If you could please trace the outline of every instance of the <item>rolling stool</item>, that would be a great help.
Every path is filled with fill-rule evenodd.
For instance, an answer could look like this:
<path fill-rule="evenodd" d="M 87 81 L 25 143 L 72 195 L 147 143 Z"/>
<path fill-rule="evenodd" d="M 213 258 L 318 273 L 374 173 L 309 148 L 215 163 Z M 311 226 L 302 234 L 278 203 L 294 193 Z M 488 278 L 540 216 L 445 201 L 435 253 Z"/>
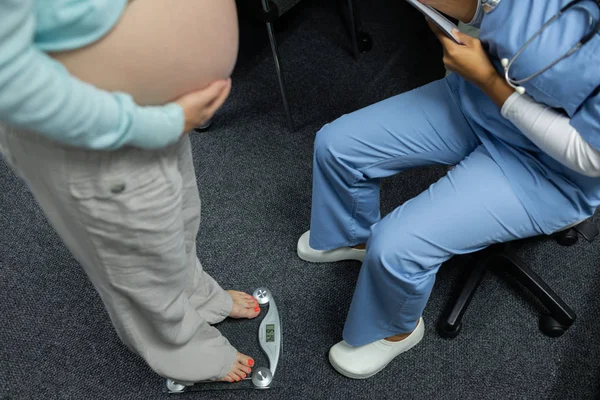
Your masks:
<path fill-rule="evenodd" d="M 557 337 L 563 335 L 576 320 L 576 314 L 537 274 L 518 257 L 515 251 L 521 241 L 493 245 L 488 248 L 473 255 L 475 259 L 473 269 L 469 271 L 458 296 L 449 306 L 449 310 L 442 319 L 438 327 L 442 337 L 454 338 L 460 333 L 462 326 L 462 319 L 469 304 L 487 271 L 492 267 L 499 264 L 520 283 L 524 285 L 547 309 L 549 313 L 542 315 L 539 322 L 539 328 L 546 336 Z M 590 242 L 599 234 L 598 227 L 589 219 L 573 225 L 550 236 L 563 246 L 570 246 L 576 243 L 580 235 Z"/>

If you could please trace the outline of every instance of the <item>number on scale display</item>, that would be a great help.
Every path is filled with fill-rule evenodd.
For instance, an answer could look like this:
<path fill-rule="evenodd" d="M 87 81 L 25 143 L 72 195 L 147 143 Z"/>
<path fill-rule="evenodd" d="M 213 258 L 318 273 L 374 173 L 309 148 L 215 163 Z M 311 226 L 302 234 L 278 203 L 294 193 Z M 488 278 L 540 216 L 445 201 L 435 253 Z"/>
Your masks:
<path fill-rule="evenodd" d="M 275 340 L 275 324 L 267 324 L 266 327 L 266 342 L 274 342 Z"/>

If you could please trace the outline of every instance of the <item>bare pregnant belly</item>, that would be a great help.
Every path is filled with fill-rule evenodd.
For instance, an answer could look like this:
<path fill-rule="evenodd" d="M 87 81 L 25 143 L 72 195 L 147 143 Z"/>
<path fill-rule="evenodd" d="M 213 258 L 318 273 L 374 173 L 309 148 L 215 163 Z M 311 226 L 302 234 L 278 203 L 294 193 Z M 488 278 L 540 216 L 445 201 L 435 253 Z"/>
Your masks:
<path fill-rule="evenodd" d="M 239 36 L 235 0 L 135 0 L 130 2 L 120 21 L 110 34 L 92 45 L 73 51 L 51 55 L 65 65 L 74 76 L 105 90 L 126 92 L 132 95 L 139 105 L 162 105 L 188 92 L 206 87 L 212 81 L 229 77 L 237 59 Z"/>

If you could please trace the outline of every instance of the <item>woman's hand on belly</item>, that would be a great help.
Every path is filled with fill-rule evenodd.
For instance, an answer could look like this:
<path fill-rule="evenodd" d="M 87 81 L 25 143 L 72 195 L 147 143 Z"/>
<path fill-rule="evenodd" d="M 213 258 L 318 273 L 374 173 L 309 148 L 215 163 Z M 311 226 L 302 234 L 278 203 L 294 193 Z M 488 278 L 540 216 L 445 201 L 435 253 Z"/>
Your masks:
<path fill-rule="evenodd" d="M 185 117 L 185 124 L 184 133 L 189 131 L 198 126 L 202 125 L 212 118 L 214 114 L 223 104 L 229 95 L 231 88 L 231 79 L 214 81 L 207 88 L 192 92 L 180 98 L 174 102 L 182 107 Z"/>

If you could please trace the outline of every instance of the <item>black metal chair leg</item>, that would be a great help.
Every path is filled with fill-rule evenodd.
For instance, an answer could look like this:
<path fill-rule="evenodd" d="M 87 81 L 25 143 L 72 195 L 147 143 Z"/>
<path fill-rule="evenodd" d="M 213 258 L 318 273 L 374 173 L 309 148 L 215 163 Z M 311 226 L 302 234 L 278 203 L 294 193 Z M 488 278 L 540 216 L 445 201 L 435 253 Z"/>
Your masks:
<path fill-rule="evenodd" d="M 476 263 L 473 268 L 469 273 L 468 277 L 461 290 L 460 294 L 452 305 L 452 309 L 445 315 L 447 315 L 441 322 L 439 326 L 440 334 L 445 337 L 452 338 L 456 337 L 460 333 L 462 326 L 462 318 L 468 306 L 471 301 L 488 269 L 488 263 L 484 261 L 485 262 Z"/>
<path fill-rule="evenodd" d="M 508 251 L 494 255 L 499 260 L 511 266 L 510 273 L 522 284 L 537 297 L 540 301 L 548 310 L 550 314 L 549 316 L 543 316 L 540 320 L 540 328 L 544 334 L 554 337 L 562 335 L 576 321 L 576 314 L 547 284 L 512 251 Z"/>
<path fill-rule="evenodd" d="M 578 224 L 578 225 L 573 228 L 582 235 L 588 242 L 592 242 L 600 233 L 599 229 L 595 223 L 594 224 L 590 218 Z"/>
<path fill-rule="evenodd" d="M 292 133 L 294 130 L 294 126 L 292 116 L 287 98 L 284 79 L 279 59 L 277 43 L 276 41 L 273 24 L 271 22 L 267 22 L 266 24 L 273 56 L 281 93 L 284 109 L 286 116 L 289 129 Z M 267 14 L 270 10 L 269 0 L 262 0 L 263 9 Z"/>
<path fill-rule="evenodd" d="M 373 46 L 373 41 L 371 36 L 367 33 L 362 31 L 361 22 L 356 2 L 356 0 L 346 0 L 341 2 L 342 10 L 342 14 L 345 24 L 345 26 L 348 30 L 350 34 L 353 57 L 357 62 L 360 54 L 369 52 Z"/>
<path fill-rule="evenodd" d="M 359 52 L 357 34 L 356 20 L 355 13 L 354 4 L 354 0 L 347 0 L 348 15 L 352 45 L 352 49 L 354 58 L 358 61 L 359 56 Z"/>

